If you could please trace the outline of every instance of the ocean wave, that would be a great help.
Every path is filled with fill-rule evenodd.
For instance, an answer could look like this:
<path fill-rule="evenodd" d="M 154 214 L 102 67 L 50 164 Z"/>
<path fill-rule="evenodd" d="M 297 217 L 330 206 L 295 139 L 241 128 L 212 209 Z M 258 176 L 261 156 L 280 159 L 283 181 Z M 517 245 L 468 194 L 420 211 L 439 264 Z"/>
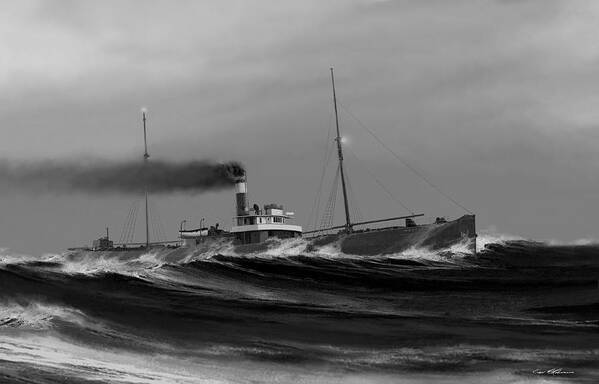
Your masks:
<path fill-rule="evenodd" d="M 475 257 L 466 252 L 471 244 L 465 241 L 437 252 L 416 248 L 395 254 L 364 257 L 343 254 L 335 243 L 304 253 L 305 239 L 271 243 L 272 249 L 258 254 L 238 254 L 225 242 L 215 248 L 134 250 L 127 252 L 102 252 L 78 251 L 38 258 L 8 255 L 0 266 L 0 381 L 9 376 L 34 383 L 24 373 L 40 378 L 38 382 L 60 382 L 61 375 L 84 380 L 131 383 L 171 382 L 194 383 L 198 377 L 219 380 L 230 366 L 234 367 L 224 381 L 246 382 L 247 377 L 238 373 L 247 367 L 258 382 L 271 380 L 263 374 L 275 367 L 293 367 L 289 372 L 307 367 L 326 367 L 341 372 L 382 373 L 463 372 L 473 368 L 484 370 L 490 365 L 530 371 L 542 364 L 577 365 L 577 370 L 590 370 L 598 355 L 596 331 L 598 327 L 596 285 L 599 278 L 598 246 L 558 246 L 523 240 L 507 239 L 486 245 Z M 539 334 L 548 335 L 541 345 Z"/>
<path fill-rule="evenodd" d="M 503 238 L 500 242 L 489 243 L 473 257 L 467 252 L 471 244 L 465 241 L 436 252 L 416 247 L 396 254 L 364 257 L 342 254 L 338 245 L 330 244 L 307 253 L 302 251 L 307 243 L 303 238 L 274 242 L 268 251 L 255 254 L 228 254 L 222 250 L 233 250 L 225 241 L 215 249 L 169 249 L 137 250 L 125 252 L 72 251 L 39 259 L 5 253 L 4 263 L 0 264 L 0 300 L 15 303 L 20 296 L 32 297 L 40 296 L 49 304 L 72 306 L 97 311 L 121 303 L 131 310 L 142 307 L 154 312 L 179 300 L 187 304 L 188 300 L 215 300 L 250 303 L 254 305 L 306 305 L 315 307 L 320 299 L 337 312 L 344 304 L 352 314 L 365 303 L 352 297 L 354 292 L 378 290 L 382 297 L 403 292 L 492 291 L 534 289 L 541 287 L 592 287 L 599 278 L 599 246 L 554 246 L 544 243 Z M 34 306 L 21 310 L 22 316 L 16 316 L 14 322 L 29 324 L 27 314 L 39 313 L 38 319 L 49 319 L 40 308 Z"/>
<path fill-rule="evenodd" d="M 342 253 L 339 241 L 320 246 L 309 247 L 310 241 L 306 239 L 271 240 L 263 251 L 245 254 L 238 253 L 232 243 L 228 241 L 199 245 L 196 249 L 180 248 L 154 248 L 149 251 L 137 249 L 124 252 L 79 250 L 56 254 L 49 254 L 39 258 L 11 252 L 5 249 L 0 251 L 0 268 L 19 265 L 38 270 L 58 270 L 66 274 L 76 274 L 93 275 L 111 273 L 142 278 L 155 275 L 165 276 L 163 269 L 172 266 L 184 266 L 199 263 L 195 266 L 219 265 L 242 269 L 247 267 L 268 268 L 270 274 L 277 275 L 277 268 L 283 272 L 292 268 L 312 273 L 322 267 L 324 272 L 343 274 L 347 271 L 354 273 L 354 269 L 360 270 L 360 274 L 378 276 L 383 270 L 386 274 L 396 272 L 400 275 L 407 267 L 488 268 L 503 268 L 507 266 L 562 267 L 599 266 L 599 245 L 593 243 L 567 245 L 563 244 L 555 245 L 550 242 L 539 242 L 497 233 L 482 233 L 477 240 L 477 256 L 470 255 L 471 239 L 466 239 L 445 249 L 432 251 L 425 248 L 414 247 L 398 253 L 364 257 Z"/>
<path fill-rule="evenodd" d="M 34 330 L 49 330 L 57 320 L 65 322 L 74 323 L 82 326 L 86 323 L 85 316 L 80 310 L 63 306 L 54 305 L 39 303 L 29 303 L 24 305 L 14 302 L 5 302 L 0 305 L 0 328 L 5 327 Z"/>
<path fill-rule="evenodd" d="M 394 373 L 399 372 L 464 372 L 474 367 L 483 371 L 490 364 L 530 371 L 542 364 L 577 364 L 577 370 L 589 369 L 597 358 L 597 281 L 599 277 L 599 245 L 555 245 L 491 234 L 478 238 L 484 246 L 473 257 L 467 240 L 435 252 L 417 247 L 399 253 L 364 257 L 344 254 L 338 242 L 308 249 L 307 239 L 272 241 L 263 253 L 238 254 L 230 242 L 203 244 L 195 249 L 171 248 L 117 252 L 71 251 L 37 258 L 2 250 L 0 266 L 0 382 L 7 377 L 29 382 L 32 374 L 41 382 L 60 382 L 64 374 L 75 379 L 135 383 L 168 382 L 195 383 L 200 376 L 218 382 L 230 365 L 234 367 L 224 381 L 247 382 L 246 367 L 258 382 L 271 380 L 263 375 L 274 367 L 326 367 L 342 372 Z M 548 339 L 541 344 L 539 334 Z"/>

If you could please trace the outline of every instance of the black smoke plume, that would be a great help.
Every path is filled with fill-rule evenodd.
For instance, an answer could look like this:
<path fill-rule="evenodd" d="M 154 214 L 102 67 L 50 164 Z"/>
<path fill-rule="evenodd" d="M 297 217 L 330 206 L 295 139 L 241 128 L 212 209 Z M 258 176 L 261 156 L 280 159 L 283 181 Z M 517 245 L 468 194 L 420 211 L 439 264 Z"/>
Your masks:
<path fill-rule="evenodd" d="M 138 160 L 122 161 L 67 161 L 57 162 L 53 161 L 18 163 L 0 160 L 0 191 L 14 190 L 34 193 L 55 192 L 78 192 L 92 194 L 112 193 L 135 194 L 147 190 L 153 193 L 167 193 L 176 192 L 199 193 L 205 191 L 232 187 L 236 178 L 244 174 L 243 166 L 238 162 L 220 163 L 209 161 L 169 162 L 165 161 L 153 161 L 145 163 Z"/>

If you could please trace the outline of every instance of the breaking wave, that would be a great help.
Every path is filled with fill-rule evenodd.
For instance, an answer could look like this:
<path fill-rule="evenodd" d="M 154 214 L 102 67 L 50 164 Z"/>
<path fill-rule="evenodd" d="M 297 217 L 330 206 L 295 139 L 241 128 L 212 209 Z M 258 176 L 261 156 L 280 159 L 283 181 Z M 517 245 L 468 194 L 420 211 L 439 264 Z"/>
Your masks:
<path fill-rule="evenodd" d="M 0 371 L 9 372 L 11 377 L 0 375 L 0 381 L 59 382 L 65 371 L 75 377 L 111 382 L 196 382 L 196 378 L 210 372 L 210 380 L 218 382 L 223 372 L 229 372 L 222 381 L 246 381 L 241 371 L 260 382 L 273 380 L 262 373 L 283 362 L 295 366 L 288 374 L 307 366 L 331 369 L 337 372 L 412 372 L 482 370 L 491 362 L 512 367 L 529 367 L 546 360 L 561 365 L 575 361 L 580 370 L 591 365 L 598 353 L 596 331 L 599 326 L 599 302 L 595 293 L 599 276 L 599 245 L 538 242 L 494 234 L 478 236 L 479 249 L 475 257 L 468 252 L 471 245 L 465 241 L 439 251 L 415 248 L 394 254 L 363 257 L 345 254 L 338 243 L 312 248 L 306 239 L 275 240 L 263 252 L 241 254 L 227 241 L 195 249 L 171 248 L 117 252 L 73 251 L 36 257 L 0 250 Z M 531 336 L 540 331 L 556 335 L 539 349 L 539 339 Z M 159 370 L 145 365 L 148 355 L 161 364 Z M 574 343 L 579 346 L 577 351 L 567 351 Z M 510 332 L 510 338 L 501 338 L 502 332 Z M 23 374 L 37 372 L 34 379 Z"/>

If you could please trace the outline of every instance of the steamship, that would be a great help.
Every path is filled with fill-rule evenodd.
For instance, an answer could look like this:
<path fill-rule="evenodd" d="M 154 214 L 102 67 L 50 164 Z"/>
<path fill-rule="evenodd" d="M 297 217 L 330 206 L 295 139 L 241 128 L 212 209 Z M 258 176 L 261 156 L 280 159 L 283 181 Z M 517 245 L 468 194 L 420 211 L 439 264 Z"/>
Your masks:
<path fill-rule="evenodd" d="M 206 245 L 215 240 L 230 238 L 235 245 L 236 251 L 242 253 L 260 252 L 268 248 L 270 239 L 286 239 L 303 237 L 309 240 L 307 252 L 326 245 L 338 243 L 342 253 L 367 256 L 392 254 L 414 247 L 420 247 L 432 250 L 444 249 L 460 242 L 467 242 L 471 253 L 475 254 L 475 215 L 465 215 L 453 221 L 448 221 L 443 218 L 438 218 L 431 224 L 417 224 L 413 219 L 424 215 L 418 214 L 353 223 L 349 221 L 344 225 L 304 232 L 301 226 L 291 224 L 295 213 L 285 211 L 282 205 L 272 204 L 264 205 L 262 210 L 256 203 L 252 208 L 248 208 L 246 175 L 237 178 L 235 185 L 236 195 L 236 208 L 235 225 L 228 231 L 223 231 L 214 226 L 187 230 L 180 229 L 179 234 L 185 248 L 193 248 Z M 404 225 L 396 225 L 369 229 L 366 225 L 395 221 L 404 220 Z M 349 217 L 349 206 L 346 212 L 346 217 Z"/>
<path fill-rule="evenodd" d="M 290 239 L 302 237 L 308 239 L 306 251 L 316 250 L 320 247 L 337 243 L 343 253 L 368 256 L 398 253 L 411 248 L 425 248 L 431 250 L 445 249 L 457 243 L 464 242 L 473 255 L 476 251 L 475 214 L 467 214 L 453 220 L 437 217 L 433 222 L 426 224 L 417 224 L 415 219 L 424 216 L 423 213 L 357 222 L 352 221 L 344 167 L 343 147 L 340 131 L 334 75 L 331 67 L 332 92 L 335 115 L 336 135 L 335 139 L 338 163 L 337 174 L 341 184 L 344 205 L 345 221 L 343 225 L 323 227 L 305 232 L 301 226 L 293 224 L 294 213 L 286 210 L 279 204 L 254 205 L 249 207 L 247 189 L 247 181 L 245 172 L 231 175 L 235 185 L 236 214 L 234 218 L 234 225 L 228 230 L 222 229 L 217 225 L 186 230 L 181 226 L 179 230 L 179 239 L 177 243 L 169 243 L 150 242 L 148 224 L 148 193 L 145 194 L 146 242 L 137 245 L 137 249 L 148 249 L 154 247 L 167 247 L 184 249 L 188 251 L 226 240 L 232 242 L 237 253 L 247 253 L 258 252 L 268 249 L 273 239 Z M 108 232 L 106 237 L 95 241 L 93 250 L 108 251 L 132 249 L 130 244 L 115 245 L 108 237 Z M 144 112 L 143 117 L 145 153 L 144 161 L 148 161 L 146 134 L 146 117 Z M 384 223 L 393 223 L 386 227 Z"/>

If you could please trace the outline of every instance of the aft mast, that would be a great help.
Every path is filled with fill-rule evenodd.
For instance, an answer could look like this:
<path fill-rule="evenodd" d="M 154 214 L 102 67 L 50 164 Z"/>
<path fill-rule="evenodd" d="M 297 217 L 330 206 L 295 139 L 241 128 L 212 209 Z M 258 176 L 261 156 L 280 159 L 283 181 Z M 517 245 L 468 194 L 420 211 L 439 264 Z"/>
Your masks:
<path fill-rule="evenodd" d="M 335 113 L 336 131 L 337 135 L 336 139 L 338 152 L 339 168 L 341 179 L 342 189 L 343 193 L 345 214 L 346 219 L 345 230 L 349 234 L 352 230 L 352 226 L 350 217 L 348 199 L 347 194 L 345 177 L 343 165 L 343 159 L 342 142 L 340 134 L 338 114 L 335 86 L 333 67 L 330 68 L 331 74 L 334 107 Z"/>
<path fill-rule="evenodd" d="M 146 121 L 146 110 L 142 108 L 142 115 L 144 135 L 144 171 L 147 172 L 149 157 L 147 146 Z M 148 199 L 148 187 L 146 182 L 145 189 L 145 218 L 146 240 L 146 249 L 149 249 L 150 242 L 149 233 L 149 222 Z"/>

